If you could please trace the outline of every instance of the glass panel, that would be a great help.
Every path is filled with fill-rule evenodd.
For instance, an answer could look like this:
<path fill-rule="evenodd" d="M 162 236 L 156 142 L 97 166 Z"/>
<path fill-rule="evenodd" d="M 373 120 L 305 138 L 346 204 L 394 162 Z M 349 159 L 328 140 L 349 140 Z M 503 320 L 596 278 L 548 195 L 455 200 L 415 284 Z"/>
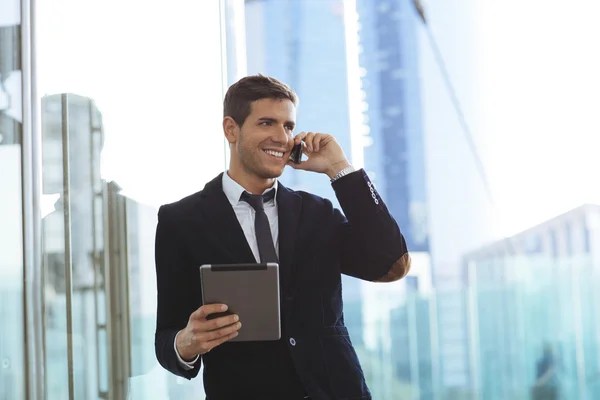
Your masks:
<path fill-rule="evenodd" d="M 69 387 L 67 347 L 67 307 L 65 236 L 65 203 L 63 193 L 63 170 L 64 160 L 62 151 L 62 114 L 61 95 L 42 99 L 42 173 L 42 194 L 48 206 L 42 216 L 43 245 L 42 246 L 43 256 L 45 307 L 45 326 L 46 358 L 45 362 L 47 394 L 49 399 L 69 399 Z"/>
<path fill-rule="evenodd" d="M 169 4 L 138 1 L 56 0 L 36 3 L 39 91 L 42 95 L 43 170 L 44 195 L 51 208 L 44 214 L 44 269 L 46 273 L 46 325 L 48 399 L 68 399 L 65 261 L 65 197 L 63 191 L 63 172 L 69 167 L 71 260 L 72 266 L 73 373 L 75 398 L 95 399 L 108 396 L 114 399 L 129 399 L 202 397 L 202 379 L 189 382 L 177 379 L 160 367 L 154 355 L 154 335 L 156 312 L 154 258 L 154 236 L 158 206 L 198 191 L 225 166 L 225 147 L 221 128 L 222 86 L 219 2 L 178 0 Z M 61 96 L 68 92 L 69 153 L 63 157 Z"/>
<path fill-rule="evenodd" d="M 25 358 L 23 320 L 23 275 L 22 186 L 21 151 L 22 127 L 21 96 L 22 92 L 20 24 L 21 25 L 20 0 L 0 0 L 0 323 L 2 330 L 0 337 L 0 399 L 25 399 Z"/>

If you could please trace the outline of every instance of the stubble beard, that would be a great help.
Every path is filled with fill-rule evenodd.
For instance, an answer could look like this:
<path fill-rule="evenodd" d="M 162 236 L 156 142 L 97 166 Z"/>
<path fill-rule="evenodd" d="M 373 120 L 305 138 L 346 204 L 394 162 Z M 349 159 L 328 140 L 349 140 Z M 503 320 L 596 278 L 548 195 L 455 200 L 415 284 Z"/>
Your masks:
<path fill-rule="evenodd" d="M 280 177 L 282 173 L 275 173 L 271 171 L 267 168 L 263 166 L 260 158 L 262 150 L 258 148 L 250 148 L 243 143 L 241 143 L 239 155 L 240 157 L 241 164 L 245 171 L 262 179 L 275 179 Z"/>

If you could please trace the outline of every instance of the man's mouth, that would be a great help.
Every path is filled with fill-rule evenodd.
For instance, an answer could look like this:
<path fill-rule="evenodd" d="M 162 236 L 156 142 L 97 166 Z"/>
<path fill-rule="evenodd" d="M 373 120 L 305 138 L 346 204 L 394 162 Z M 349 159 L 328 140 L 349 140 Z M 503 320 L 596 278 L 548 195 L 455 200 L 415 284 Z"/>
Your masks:
<path fill-rule="evenodd" d="M 283 158 L 284 153 L 282 152 L 268 149 L 262 150 L 269 155 L 280 159 Z"/>

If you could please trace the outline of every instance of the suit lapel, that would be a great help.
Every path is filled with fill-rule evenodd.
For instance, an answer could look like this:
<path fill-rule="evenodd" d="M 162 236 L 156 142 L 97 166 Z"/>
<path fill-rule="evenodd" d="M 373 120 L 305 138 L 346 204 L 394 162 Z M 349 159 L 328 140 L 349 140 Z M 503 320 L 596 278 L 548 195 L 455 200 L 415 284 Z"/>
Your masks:
<path fill-rule="evenodd" d="M 296 240 L 296 234 L 298 229 L 300 218 L 302 203 L 302 198 L 279 183 L 277 195 L 278 216 L 279 224 L 279 259 L 281 279 L 283 288 L 286 292 L 289 287 L 290 279 Z"/>
<path fill-rule="evenodd" d="M 206 184 L 202 192 L 203 200 L 201 210 L 203 223 L 202 230 L 209 230 L 215 237 L 214 243 L 223 249 L 231 258 L 231 262 L 256 262 L 256 261 L 233 209 L 222 189 L 222 174 Z M 299 227 L 302 204 L 302 200 L 300 196 L 294 193 L 279 183 L 277 194 L 278 220 L 279 226 L 279 261 L 282 289 L 286 290 L 289 286 L 297 233 Z"/>
<path fill-rule="evenodd" d="M 256 261 L 233 209 L 222 188 L 222 173 L 207 184 L 202 192 L 203 200 L 203 205 L 201 208 L 203 219 L 207 224 L 201 228 L 208 231 L 215 236 L 215 244 L 223 248 L 226 253 L 231 256 L 231 262 L 256 262 Z"/>

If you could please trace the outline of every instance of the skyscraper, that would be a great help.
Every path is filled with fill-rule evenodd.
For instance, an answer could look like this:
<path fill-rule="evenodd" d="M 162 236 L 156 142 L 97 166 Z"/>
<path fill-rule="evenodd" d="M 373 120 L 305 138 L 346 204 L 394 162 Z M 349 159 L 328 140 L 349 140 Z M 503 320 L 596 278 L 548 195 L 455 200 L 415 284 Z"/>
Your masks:
<path fill-rule="evenodd" d="M 364 164 L 402 230 L 411 253 L 429 252 L 429 240 L 424 143 L 421 115 L 421 108 L 418 53 L 418 46 L 414 12 L 409 1 L 367 0 L 357 0 L 356 5 L 359 16 L 360 62 L 362 73 L 362 88 L 366 105 L 364 116 L 368 131 L 365 137 Z"/>
<path fill-rule="evenodd" d="M 377 398 L 395 398 L 397 388 L 390 382 L 399 381 L 408 382 L 401 370 L 402 360 L 409 361 L 408 347 L 399 345 L 396 341 L 398 332 L 409 332 L 405 321 L 396 317 L 397 310 L 404 309 L 407 298 L 415 298 L 410 292 L 426 292 L 431 286 L 428 219 L 428 198 L 426 188 L 425 157 L 420 94 L 418 45 L 415 16 L 409 1 L 356 0 L 358 58 L 362 104 L 362 144 L 364 148 L 364 167 L 381 194 L 403 233 L 413 260 L 413 269 L 409 277 L 385 286 L 367 283 L 362 283 L 363 323 L 365 347 L 373 354 L 377 354 L 382 368 L 380 377 L 375 377 L 371 383 L 373 392 Z M 419 380 L 415 379 L 413 389 L 417 388 Z"/>

